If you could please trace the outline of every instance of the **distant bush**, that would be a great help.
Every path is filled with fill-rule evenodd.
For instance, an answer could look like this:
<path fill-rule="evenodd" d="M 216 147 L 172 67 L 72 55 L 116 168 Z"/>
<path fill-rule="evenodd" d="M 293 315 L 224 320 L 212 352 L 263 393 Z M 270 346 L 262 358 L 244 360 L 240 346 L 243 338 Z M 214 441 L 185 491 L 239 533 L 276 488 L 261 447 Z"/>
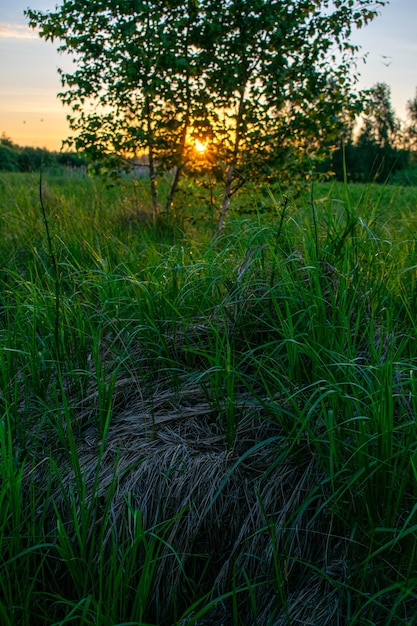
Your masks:
<path fill-rule="evenodd" d="M 18 156 L 15 150 L 7 145 L 0 144 L 0 171 L 16 172 L 19 171 Z"/>
<path fill-rule="evenodd" d="M 87 166 L 87 160 L 82 156 L 75 153 L 65 153 L 51 152 L 43 148 L 25 147 L 20 147 L 4 135 L 0 139 L 0 171 L 7 172 L 34 172 L 39 171 L 41 167 L 50 168 L 56 168 L 69 167 L 73 169 Z"/>
<path fill-rule="evenodd" d="M 399 171 L 397 171 L 394 175 L 390 177 L 390 182 L 394 184 L 398 184 L 404 186 L 417 186 L 417 163 L 413 163 L 408 167 Z"/>
<path fill-rule="evenodd" d="M 343 148 L 337 149 L 332 155 L 328 164 L 338 180 L 343 182 L 346 168 L 348 179 L 352 182 L 359 182 L 364 183 L 371 182 L 384 183 L 388 181 L 400 171 L 408 167 L 410 163 L 410 152 L 405 150 L 394 147 L 389 144 L 382 146 L 376 142 L 368 140 L 364 138 L 355 144 L 349 143 Z"/>
<path fill-rule="evenodd" d="M 28 147 L 24 147 L 18 153 L 18 161 L 19 171 L 24 172 L 30 172 L 39 171 L 41 167 L 54 164 L 55 158 L 53 154 L 44 149 Z"/>
<path fill-rule="evenodd" d="M 56 161 L 62 166 L 73 168 L 87 167 L 88 161 L 85 157 L 74 152 L 66 152 L 64 153 L 56 153 Z"/>

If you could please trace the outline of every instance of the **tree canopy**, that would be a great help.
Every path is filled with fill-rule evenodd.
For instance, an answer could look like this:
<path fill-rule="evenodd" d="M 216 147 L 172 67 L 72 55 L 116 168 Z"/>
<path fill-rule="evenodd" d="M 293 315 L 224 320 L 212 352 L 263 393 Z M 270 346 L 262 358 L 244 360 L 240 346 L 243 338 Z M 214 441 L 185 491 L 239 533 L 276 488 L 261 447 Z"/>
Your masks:
<path fill-rule="evenodd" d="M 146 152 L 154 210 L 158 209 L 158 171 L 174 170 L 167 206 L 171 203 L 181 174 L 193 168 L 196 160 L 194 145 L 196 139 L 205 147 L 204 166 L 225 185 L 219 220 L 221 225 L 234 192 L 248 177 L 292 176 L 291 168 L 319 154 L 324 145 L 328 146 L 345 123 L 346 116 L 353 116 L 360 109 L 360 100 L 354 90 L 355 76 L 352 72 L 352 59 L 359 51 L 349 40 L 353 28 L 360 28 L 373 20 L 387 0 L 185 0 L 118 0 L 81 2 L 77 0 L 65 0 L 52 11 L 27 10 L 30 26 L 39 28 L 41 38 L 60 42 L 60 50 L 73 55 L 75 67 L 73 73 L 61 71 L 63 89 L 59 98 L 73 109 L 69 117 L 75 146 L 97 157 L 140 157 Z"/>

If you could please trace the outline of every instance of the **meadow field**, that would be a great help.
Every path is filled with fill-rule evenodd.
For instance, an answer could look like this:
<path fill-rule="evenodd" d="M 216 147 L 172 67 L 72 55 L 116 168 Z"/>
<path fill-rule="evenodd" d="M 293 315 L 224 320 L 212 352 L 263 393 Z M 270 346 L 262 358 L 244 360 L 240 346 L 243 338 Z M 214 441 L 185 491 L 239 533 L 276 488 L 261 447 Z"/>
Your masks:
<path fill-rule="evenodd" d="M 299 195 L 273 188 L 241 190 L 224 230 L 216 235 L 215 191 L 194 185 L 184 189 L 173 213 L 151 218 L 144 182 L 127 179 L 111 187 L 93 178 L 44 175 L 41 185 L 37 175 L 1 174 L 0 179 L 0 335 L 0 623 L 4 626 L 134 626 L 297 626 L 417 625 L 417 187 L 319 184 Z"/>

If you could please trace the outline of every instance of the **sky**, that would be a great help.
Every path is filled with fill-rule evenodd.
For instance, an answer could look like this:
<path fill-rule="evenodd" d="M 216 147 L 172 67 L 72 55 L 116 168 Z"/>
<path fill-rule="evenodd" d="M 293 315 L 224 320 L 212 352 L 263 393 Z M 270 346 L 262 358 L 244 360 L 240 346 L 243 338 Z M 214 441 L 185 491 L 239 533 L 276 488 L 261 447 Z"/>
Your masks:
<path fill-rule="evenodd" d="M 27 7 L 44 11 L 55 7 L 56 0 L 0 0 L 0 135 L 4 133 L 16 143 L 23 146 L 45 147 L 51 150 L 60 150 L 63 141 L 70 133 L 66 118 L 70 110 L 62 105 L 57 95 L 62 85 L 56 68 L 61 67 L 69 70 L 72 66 L 68 58 L 58 53 L 54 44 L 40 39 L 37 34 L 28 27 L 23 12 Z M 351 41 L 361 46 L 362 52 L 367 54 L 367 62 L 358 64 L 361 77 L 358 87 L 367 88 L 378 82 L 386 82 L 391 88 L 392 102 L 398 116 L 404 120 L 406 116 L 406 101 L 416 96 L 417 82 L 417 0 L 391 0 L 389 5 L 380 9 L 381 14 L 369 25 L 353 34 Z"/>

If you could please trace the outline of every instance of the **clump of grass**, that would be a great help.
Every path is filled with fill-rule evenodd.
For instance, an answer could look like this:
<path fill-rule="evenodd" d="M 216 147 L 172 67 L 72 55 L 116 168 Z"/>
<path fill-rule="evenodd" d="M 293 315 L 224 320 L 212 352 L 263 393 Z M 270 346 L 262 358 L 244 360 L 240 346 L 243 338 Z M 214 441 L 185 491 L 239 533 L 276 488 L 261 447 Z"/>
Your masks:
<path fill-rule="evenodd" d="M 56 278 L 30 196 L 30 186 L 17 190 L 18 177 L 6 179 L 15 186 L 0 239 L 0 258 L 7 260 L 1 272 L 1 354 L 0 494 L 3 514 L 0 527 L 1 617 L 3 624 L 209 624 L 318 624 L 413 623 L 416 607 L 416 450 L 417 366 L 415 351 L 415 230 L 409 210 L 387 198 L 394 190 L 324 187 L 315 200 L 315 224 L 311 220 L 311 209 L 274 197 L 270 214 L 231 221 L 221 236 L 211 241 L 194 228 L 187 233 L 175 223 L 155 224 L 134 212 L 126 188 L 104 192 L 90 180 L 77 198 L 63 180 L 50 197 L 49 228 L 59 276 L 59 317 L 60 367 L 56 367 Z"/>

